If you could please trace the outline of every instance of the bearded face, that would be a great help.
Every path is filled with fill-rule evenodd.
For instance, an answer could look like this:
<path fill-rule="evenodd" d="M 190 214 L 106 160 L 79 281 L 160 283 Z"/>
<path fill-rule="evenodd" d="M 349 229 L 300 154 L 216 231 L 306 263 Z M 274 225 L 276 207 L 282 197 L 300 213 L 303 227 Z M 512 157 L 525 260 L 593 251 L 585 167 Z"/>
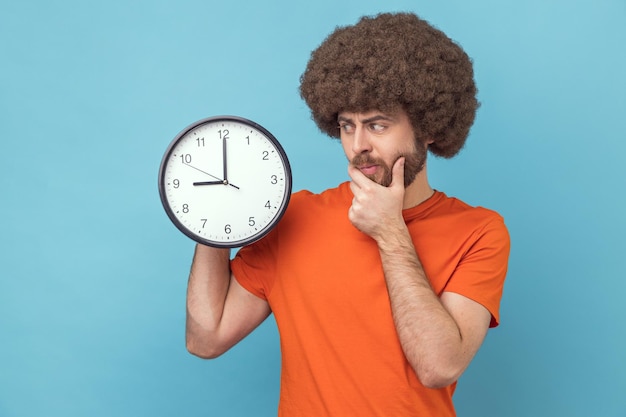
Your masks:
<path fill-rule="evenodd" d="M 375 165 L 381 168 L 375 174 L 365 174 L 367 177 L 383 186 L 388 187 L 392 181 L 392 168 L 394 163 L 401 157 L 405 157 L 404 178 L 404 184 L 405 188 L 412 184 L 418 173 L 422 171 L 425 164 L 427 153 L 426 148 L 422 146 L 413 146 L 412 150 L 408 152 L 400 152 L 393 158 L 393 162 L 390 165 L 380 158 L 372 157 L 370 153 L 364 153 L 358 154 L 351 160 L 351 164 L 358 167 L 365 166 L 371 166 Z"/>

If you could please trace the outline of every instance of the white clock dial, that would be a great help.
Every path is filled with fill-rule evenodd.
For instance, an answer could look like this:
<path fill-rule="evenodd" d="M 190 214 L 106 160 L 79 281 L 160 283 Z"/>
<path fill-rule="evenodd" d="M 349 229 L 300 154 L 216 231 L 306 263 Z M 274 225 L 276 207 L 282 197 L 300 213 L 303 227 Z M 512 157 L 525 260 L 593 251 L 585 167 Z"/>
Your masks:
<path fill-rule="evenodd" d="M 259 239 L 275 226 L 286 209 L 291 191 L 291 171 L 286 154 L 274 136 L 258 124 L 242 118 L 231 116 L 222 116 L 205 119 L 193 124 L 181 132 L 170 145 L 161 163 L 159 189 L 164 207 L 169 217 L 184 234 L 201 243 L 218 247 L 239 247 Z"/>

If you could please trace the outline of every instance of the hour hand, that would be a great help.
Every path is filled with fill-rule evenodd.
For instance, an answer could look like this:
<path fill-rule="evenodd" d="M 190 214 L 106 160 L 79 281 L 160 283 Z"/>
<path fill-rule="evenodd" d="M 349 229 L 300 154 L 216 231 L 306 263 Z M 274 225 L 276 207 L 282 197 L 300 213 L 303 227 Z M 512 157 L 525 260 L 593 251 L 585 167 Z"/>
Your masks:
<path fill-rule="evenodd" d="M 215 185 L 220 184 L 225 185 L 229 185 L 234 188 L 239 189 L 239 187 L 227 181 L 226 179 L 222 180 L 215 176 L 192 165 L 188 163 L 183 163 L 187 166 L 205 174 L 215 179 L 217 181 L 212 181 L 194 182 L 193 184 L 194 186 L 199 185 Z"/>
<path fill-rule="evenodd" d="M 239 189 L 239 187 L 233 184 L 228 182 L 225 180 L 221 181 L 204 181 L 194 182 L 193 185 L 195 186 L 214 185 L 228 185 L 234 188 Z"/>

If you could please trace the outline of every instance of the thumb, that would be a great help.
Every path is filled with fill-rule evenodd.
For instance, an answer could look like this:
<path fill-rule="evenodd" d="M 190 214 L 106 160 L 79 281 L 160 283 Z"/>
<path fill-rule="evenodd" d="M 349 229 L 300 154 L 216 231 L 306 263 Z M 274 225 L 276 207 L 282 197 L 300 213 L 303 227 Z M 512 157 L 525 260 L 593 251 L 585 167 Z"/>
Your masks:
<path fill-rule="evenodd" d="M 392 169 L 392 182 L 390 185 L 391 187 L 396 186 L 400 186 L 404 188 L 404 175 L 405 157 L 401 156 L 395 162 Z"/>

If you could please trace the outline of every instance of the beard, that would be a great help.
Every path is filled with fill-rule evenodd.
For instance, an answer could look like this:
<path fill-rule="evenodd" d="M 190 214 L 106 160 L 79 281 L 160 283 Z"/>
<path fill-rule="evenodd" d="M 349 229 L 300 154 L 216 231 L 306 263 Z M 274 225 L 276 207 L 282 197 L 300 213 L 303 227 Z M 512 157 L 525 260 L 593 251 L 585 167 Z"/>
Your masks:
<path fill-rule="evenodd" d="M 387 188 L 391 183 L 393 178 L 392 173 L 393 164 L 401 157 L 405 157 L 404 176 L 404 186 L 405 188 L 412 184 L 418 173 L 422 171 L 425 165 L 427 152 L 424 146 L 415 146 L 411 152 L 399 152 L 394 159 L 391 166 L 387 165 L 383 159 L 373 157 L 368 153 L 358 154 L 352 159 L 351 163 L 353 166 L 376 165 L 382 169 L 382 174 L 376 175 L 365 175 L 370 179 Z"/>

